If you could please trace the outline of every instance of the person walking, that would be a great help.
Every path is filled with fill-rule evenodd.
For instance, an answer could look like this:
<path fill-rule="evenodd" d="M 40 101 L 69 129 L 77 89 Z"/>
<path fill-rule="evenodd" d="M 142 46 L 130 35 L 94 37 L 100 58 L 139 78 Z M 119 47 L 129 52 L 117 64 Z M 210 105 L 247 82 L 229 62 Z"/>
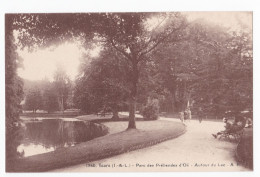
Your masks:
<path fill-rule="evenodd" d="M 189 123 L 192 118 L 191 112 L 190 108 L 187 108 L 187 117 L 189 121 Z"/>
<path fill-rule="evenodd" d="M 184 123 L 184 114 L 182 110 L 179 114 L 181 122 Z"/>

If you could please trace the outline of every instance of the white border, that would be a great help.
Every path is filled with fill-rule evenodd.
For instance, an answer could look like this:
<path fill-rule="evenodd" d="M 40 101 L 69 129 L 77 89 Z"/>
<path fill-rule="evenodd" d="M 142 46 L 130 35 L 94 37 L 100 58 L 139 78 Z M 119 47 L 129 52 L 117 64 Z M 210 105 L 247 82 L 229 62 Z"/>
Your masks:
<path fill-rule="evenodd" d="M 209 173 L 205 172 L 201 173 L 193 173 L 189 172 L 183 173 L 179 172 L 169 173 L 122 173 L 76 173 L 78 174 L 67 173 L 61 174 L 62 173 L 53 174 L 49 173 L 46 175 L 57 176 L 84 176 L 88 175 L 95 176 L 101 176 L 105 175 L 112 176 L 134 176 L 132 175 L 141 176 L 159 176 L 157 175 L 170 176 L 174 175 L 183 176 L 191 175 L 201 177 L 211 175 L 212 177 L 221 175 L 222 176 L 256 176 L 260 176 L 259 169 L 259 148 L 260 150 L 259 141 L 260 127 L 259 123 L 260 115 L 258 110 L 260 94 L 259 79 L 259 50 L 258 52 L 260 35 L 259 34 L 260 30 L 259 23 L 260 23 L 259 12 L 260 3 L 257 4 L 257 0 L 241 0 L 237 1 L 233 0 L 159 0 L 40 0 L 7 0 L 1 2 L 0 9 L 0 57 L 1 55 L 0 64 L 0 126 L 0 153 L 1 151 L 0 172 L 0 176 L 33 176 L 36 174 L 30 173 L 23 173 L 19 174 L 9 173 L 5 173 L 5 117 L 4 113 L 5 107 L 4 85 L 5 81 L 4 64 L 4 13 L 23 13 L 21 12 L 30 13 L 35 12 L 39 13 L 64 12 L 135 12 L 158 11 L 253 11 L 254 39 L 254 128 L 254 172 L 233 172 Z M 47 174 L 46 173 L 40 173 L 36 175 L 42 176 Z"/>

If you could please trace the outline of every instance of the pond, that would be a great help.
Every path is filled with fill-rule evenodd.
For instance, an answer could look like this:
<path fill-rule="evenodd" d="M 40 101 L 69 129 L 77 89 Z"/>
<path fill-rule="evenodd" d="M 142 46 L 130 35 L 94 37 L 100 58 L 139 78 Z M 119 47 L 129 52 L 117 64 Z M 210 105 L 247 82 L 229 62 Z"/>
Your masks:
<path fill-rule="evenodd" d="M 18 147 L 18 151 L 22 153 L 24 158 L 25 157 L 48 152 L 58 150 L 56 149 L 72 146 L 74 146 L 79 143 L 88 141 L 98 137 L 106 135 L 108 133 L 108 129 L 103 125 L 90 122 L 73 120 L 72 121 L 68 119 L 69 120 L 61 119 L 35 119 L 28 121 L 23 121 L 23 127 L 21 132 L 22 138 L 21 144 Z"/>

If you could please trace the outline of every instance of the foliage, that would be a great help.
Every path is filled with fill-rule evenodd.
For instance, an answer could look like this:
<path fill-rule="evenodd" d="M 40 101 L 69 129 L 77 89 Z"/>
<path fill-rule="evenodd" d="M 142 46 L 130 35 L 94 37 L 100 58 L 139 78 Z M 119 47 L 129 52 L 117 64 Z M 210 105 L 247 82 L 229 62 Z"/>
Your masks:
<path fill-rule="evenodd" d="M 253 130 L 251 129 L 246 129 L 244 135 L 243 133 L 242 137 L 237 146 L 236 153 L 237 157 L 239 162 L 246 166 L 246 167 L 252 169 L 253 171 L 253 158 L 254 160 L 253 151 Z"/>
<path fill-rule="evenodd" d="M 192 60 L 193 56 L 191 48 L 189 41 L 183 41 L 178 43 L 178 45 L 169 43 L 166 43 L 160 47 L 157 51 L 153 53 L 153 60 L 155 61 L 158 84 L 161 84 L 164 89 L 166 89 L 164 92 L 168 103 L 171 107 L 171 112 L 178 112 L 185 109 L 187 103 L 191 96 L 189 91 L 188 86 L 191 81 L 195 80 L 197 76 L 194 73 L 190 66 L 197 64 Z M 158 57 L 161 60 L 157 60 Z"/>
<path fill-rule="evenodd" d="M 105 109 L 119 110 L 127 103 L 129 107 L 129 128 L 135 128 L 135 112 L 136 102 L 144 105 L 149 97 L 143 113 L 148 119 L 156 117 L 159 104 L 162 110 L 163 105 L 172 106 L 171 111 L 179 111 L 184 109 L 188 101 L 194 104 L 193 110 L 201 107 L 206 114 L 219 115 L 228 110 L 235 110 L 252 109 L 253 103 L 253 73 L 252 36 L 244 28 L 240 31 L 232 32 L 227 29 L 200 21 L 190 22 L 180 13 L 89 13 L 81 14 L 77 13 L 71 14 L 7 14 L 6 19 L 6 69 L 6 144 L 7 160 L 16 156 L 16 148 L 18 137 L 20 103 L 22 99 L 22 81 L 17 75 L 16 70 L 22 63 L 16 51 L 17 46 L 31 50 L 41 47 L 48 47 L 62 43 L 69 40 L 80 41 L 83 46 L 88 49 L 97 46 L 102 46 L 103 51 L 98 58 L 93 59 L 90 64 L 82 64 L 82 72 L 76 83 L 74 102 L 85 112 L 98 112 Z M 57 109 L 57 100 L 63 111 L 71 91 L 71 84 L 63 70 L 58 68 L 53 86 L 43 90 L 45 109 L 51 112 Z M 14 30 L 18 35 L 18 42 L 16 45 L 13 34 Z M 159 103 L 154 104 L 153 99 L 158 99 Z"/>
<path fill-rule="evenodd" d="M 63 66 L 59 66 L 58 65 L 57 70 L 54 75 L 54 83 L 53 81 L 54 87 L 54 91 L 56 94 L 58 98 L 59 108 L 59 110 L 63 112 L 66 107 L 66 105 L 70 90 L 71 90 L 71 85 L 72 85 L 70 80 L 65 71 L 62 67 Z"/>
<path fill-rule="evenodd" d="M 252 108 L 252 74 L 253 69 L 252 66 L 252 42 L 249 35 L 241 33 L 242 36 L 237 36 L 235 32 L 227 32 L 225 29 L 208 25 L 207 28 L 203 27 L 203 32 L 198 32 L 199 34 L 203 33 L 204 37 L 201 37 L 197 45 L 204 51 L 204 55 L 200 54 L 203 59 L 200 66 L 196 70 L 197 75 L 198 73 L 199 78 L 198 82 L 192 85 L 193 91 L 193 97 L 196 101 L 198 106 L 201 103 L 207 112 L 217 116 L 222 115 L 224 112 L 229 110 L 234 111 L 248 109 Z M 237 38 L 241 38 L 244 40 L 237 40 Z M 243 52 L 237 49 L 242 48 Z M 240 44 L 244 42 L 244 46 Z"/>
<path fill-rule="evenodd" d="M 31 110 L 35 113 L 37 110 L 42 108 L 43 106 L 43 100 L 42 95 L 39 89 L 40 88 L 34 88 L 30 90 L 29 90 L 26 96 L 25 101 L 25 110 Z"/>
<path fill-rule="evenodd" d="M 20 155 L 17 151 L 17 146 L 19 145 L 20 139 L 19 131 L 20 131 L 19 113 L 21 109 L 20 104 L 22 100 L 23 96 L 23 89 L 22 91 L 23 84 L 22 80 L 18 76 L 16 71 L 18 67 L 21 67 L 21 59 L 16 52 L 17 48 L 14 43 L 14 40 L 12 24 L 13 20 L 12 16 L 6 16 L 5 21 L 5 65 L 6 78 L 5 82 L 6 100 L 6 111 L 5 119 L 6 121 L 5 127 L 6 133 L 6 169 L 7 171 L 12 168 L 13 163 Z"/>
<path fill-rule="evenodd" d="M 43 88 L 43 110 L 47 111 L 49 113 L 56 111 L 60 110 L 59 109 L 59 105 L 57 93 L 55 92 L 55 88 L 52 83 L 50 83 L 48 88 Z"/>
<path fill-rule="evenodd" d="M 129 128 L 135 128 L 134 114 L 137 101 L 144 104 L 147 98 L 151 94 L 159 96 L 162 101 L 166 104 L 170 103 L 173 111 L 178 111 L 182 110 L 187 106 L 187 102 L 194 103 L 194 109 L 201 107 L 206 111 L 211 113 L 217 115 L 226 110 L 235 109 L 243 109 L 252 104 L 252 42 L 249 35 L 244 31 L 232 34 L 228 29 L 200 21 L 190 22 L 180 13 L 175 12 L 173 13 L 96 13 L 74 14 L 21 14 L 15 15 L 14 26 L 19 29 L 19 46 L 32 48 L 41 47 L 48 47 L 51 45 L 57 45 L 67 40 L 74 40 L 81 41 L 85 48 L 89 49 L 96 45 L 109 48 L 114 53 L 120 54 L 119 60 L 123 62 L 127 63 L 129 70 L 127 80 L 127 86 L 129 89 L 129 95 L 127 99 L 130 115 L 129 124 Z M 150 85 L 156 86 L 156 88 L 150 90 L 148 94 L 140 95 Z M 81 104 L 84 108 L 96 107 L 91 103 Z M 92 100 L 91 95 L 85 94 L 80 100 L 88 99 Z M 143 78 L 144 75 L 149 76 L 147 83 Z M 241 108 L 234 108 L 241 104 Z M 81 78 L 82 82 L 88 80 Z M 147 84 L 150 80 L 152 84 Z"/>
<path fill-rule="evenodd" d="M 104 112 L 111 111 L 116 114 L 121 109 L 126 106 L 126 99 L 129 92 L 127 85 L 127 70 L 129 70 L 125 62 L 119 60 L 118 55 L 114 50 L 104 49 L 98 58 L 93 58 L 89 65 L 83 65 L 82 70 L 82 76 L 77 79 L 74 99 L 77 105 L 83 112 L 90 113 Z M 85 58 L 84 62 L 88 58 Z"/>
<path fill-rule="evenodd" d="M 202 106 L 204 113 L 219 116 L 224 112 L 229 110 L 233 111 L 237 110 L 252 109 L 252 43 L 250 35 L 244 31 L 240 32 L 231 32 L 224 28 L 200 21 L 196 21 L 187 27 L 188 40 L 180 42 L 178 45 L 166 43 L 153 53 L 154 60 L 156 64 L 159 81 L 169 92 L 167 98 L 173 106 L 172 110 L 179 111 L 184 109 L 187 105 L 188 99 L 192 104 L 195 111 Z M 162 58 L 159 60 L 155 59 Z"/>
<path fill-rule="evenodd" d="M 158 119 L 159 109 L 159 103 L 157 99 L 148 99 L 148 101 L 146 105 L 144 107 L 142 111 L 142 114 L 145 120 L 154 120 Z"/>
<path fill-rule="evenodd" d="M 108 45 L 114 49 L 122 55 L 122 60 L 126 60 L 131 68 L 130 74 L 129 72 L 131 88 L 130 86 L 129 105 L 129 124 L 128 128 L 136 128 L 135 123 L 135 114 L 136 100 L 139 77 L 139 72 L 143 69 L 139 66 L 141 62 L 147 60 L 149 54 L 165 41 L 177 42 L 183 39 L 182 33 L 187 24 L 186 18 L 179 13 L 95 13 L 91 14 L 65 14 L 61 15 L 57 14 L 23 14 L 17 15 L 15 25 L 19 27 L 19 45 L 32 47 L 37 46 L 47 46 L 59 43 L 61 41 L 72 39 L 81 39 L 84 41 L 85 47 L 92 47 L 87 44 L 90 38 L 104 45 Z M 152 21 L 155 25 L 151 25 Z"/>
<path fill-rule="evenodd" d="M 61 106 L 62 99 L 63 97 L 63 107 L 64 109 L 71 108 L 74 106 L 72 102 L 73 92 L 72 94 L 73 87 L 72 83 L 62 68 L 58 68 L 55 74 L 55 80 L 51 82 L 47 79 L 45 79 L 37 81 L 32 81 L 24 79 L 24 86 L 25 104 L 24 109 L 27 110 L 33 110 L 33 106 L 34 107 L 38 109 L 44 110 L 50 113 L 51 112 L 62 110 L 62 104 Z"/>

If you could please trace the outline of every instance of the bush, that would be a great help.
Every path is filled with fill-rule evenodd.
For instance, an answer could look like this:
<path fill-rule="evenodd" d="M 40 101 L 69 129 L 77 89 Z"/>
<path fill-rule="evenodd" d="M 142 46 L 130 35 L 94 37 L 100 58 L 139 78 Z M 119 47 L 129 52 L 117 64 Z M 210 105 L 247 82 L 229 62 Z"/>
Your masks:
<path fill-rule="evenodd" d="M 145 120 L 154 120 L 158 119 L 159 109 L 159 103 L 157 99 L 148 99 L 148 101 L 146 105 L 145 107 L 144 105 L 144 107 L 141 114 L 142 114 Z"/>
<path fill-rule="evenodd" d="M 244 133 L 237 147 L 237 155 L 238 161 L 242 163 L 242 164 L 248 168 L 253 169 L 253 132 L 252 128 L 246 128 L 245 130 L 244 128 Z"/>

